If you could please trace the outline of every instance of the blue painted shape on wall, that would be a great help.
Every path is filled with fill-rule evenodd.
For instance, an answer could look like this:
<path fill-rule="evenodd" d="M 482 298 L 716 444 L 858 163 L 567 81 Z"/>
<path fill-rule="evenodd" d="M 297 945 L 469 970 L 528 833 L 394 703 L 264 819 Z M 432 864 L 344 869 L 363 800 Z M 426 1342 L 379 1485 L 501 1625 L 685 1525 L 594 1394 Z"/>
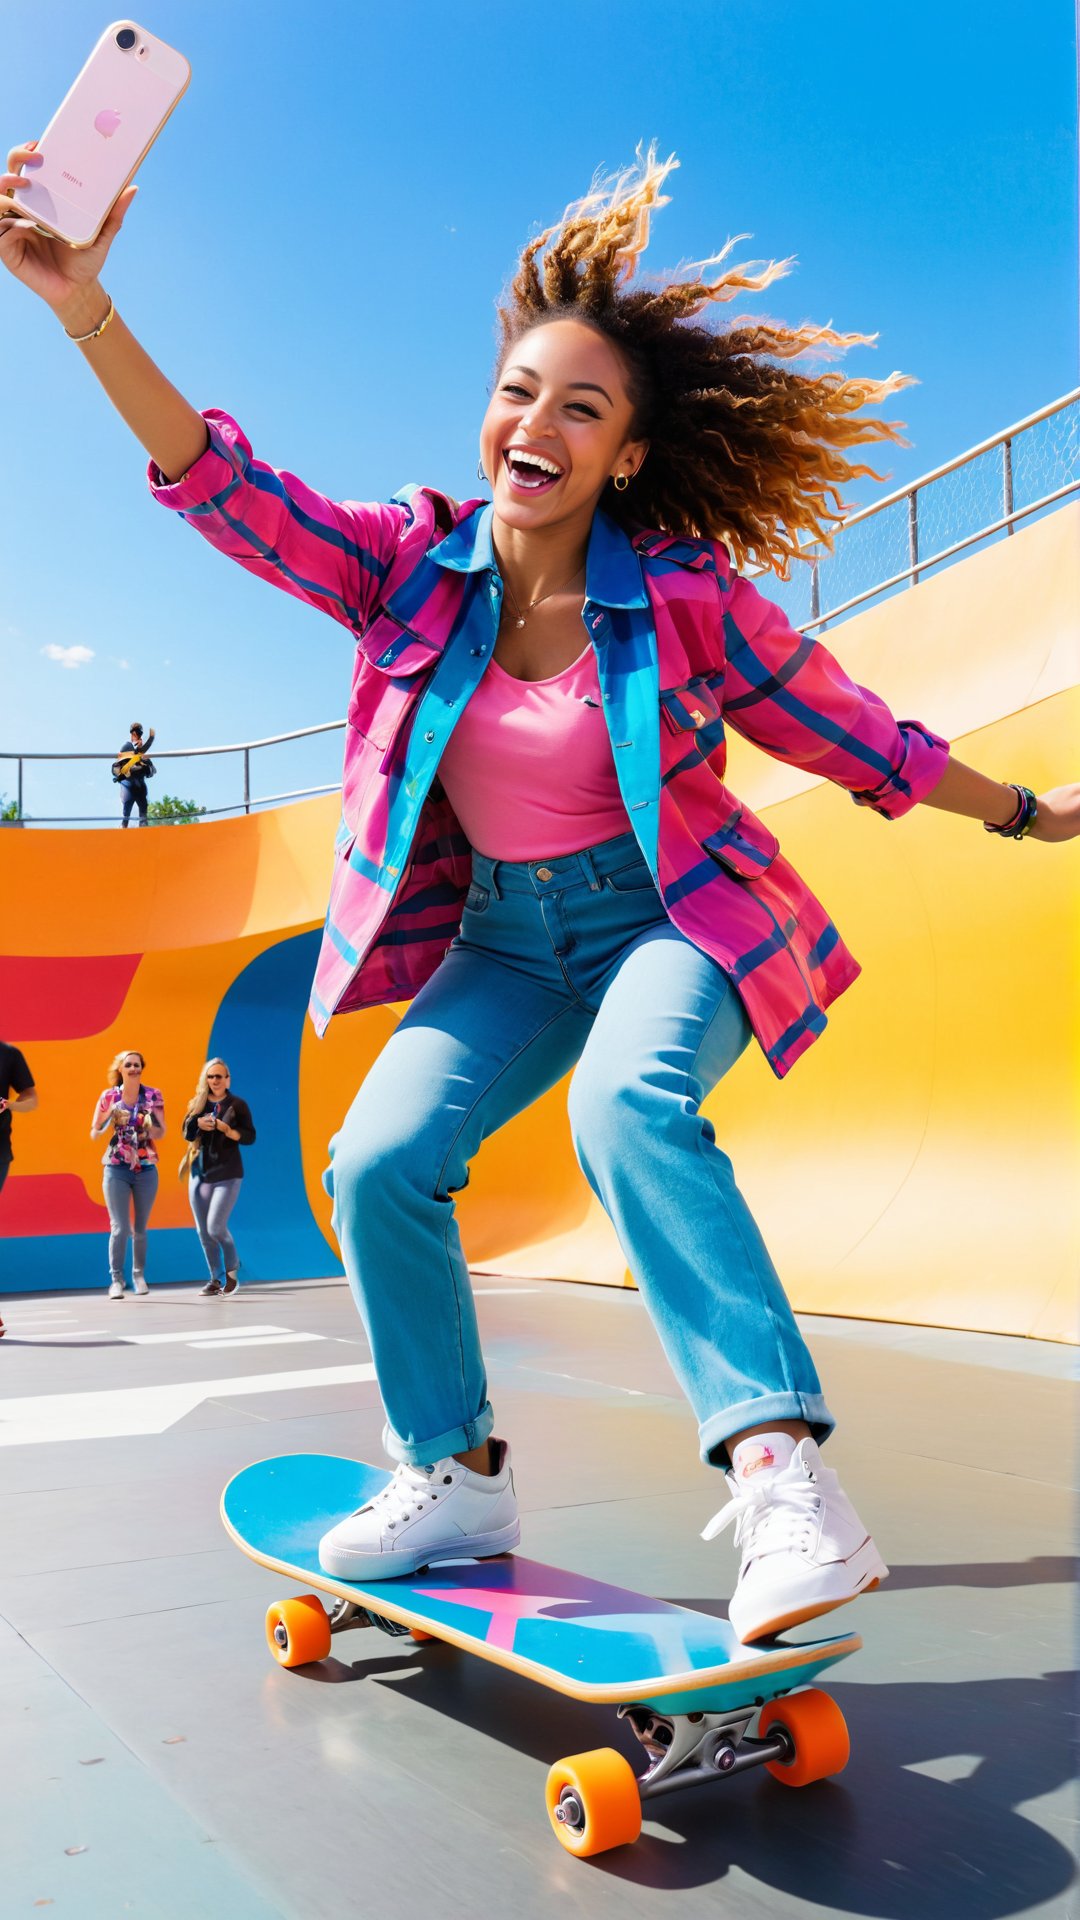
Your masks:
<path fill-rule="evenodd" d="M 7 1295 L 55 1291 L 105 1291 L 109 1283 L 108 1258 L 108 1234 L 104 1231 L 50 1236 L 21 1236 L 0 1240 L 0 1293 Z M 162 1283 L 201 1283 L 206 1277 L 206 1266 L 194 1228 L 155 1228 L 151 1215 L 147 1275 L 151 1289 Z M 130 1282 L 130 1253 L 127 1274 Z"/>
<path fill-rule="evenodd" d="M 256 957 L 235 980 L 222 1001 L 211 1031 L 208 1058 L 218 1054 L 229 1063 L 232 1086 L 250 1105 L 257 1136 L 255 1145 L 243 1150 L 245 1175 L 232 1226 L 242 1261 L 242 1280 L 340 1276 L 344 1270 L 332 1253 L 310 1209 L 304 1179 L 299 1127 L 300 1054 L 307 997 L 322 934 L 315 931 L 285 939 Z"/>
<path fill-rule="evenodd" d="M 304 1180 L 299 1128 L 300 1053 L 309 983 L 314 969 L 320 935 L 316 931 L 286 939 L 256 957 L 232 983 L 214 1019 L 208 1053 L 228 1060 L 234 1088 L 250 1105 L 258 1139 L 244 1154 L 245 1180 L 230 1224 L 241 1256 L 243 1282 L 338 1276 L 344 1273 L 311 1212 Z M 0 1241 L 0 1293 L 26 1294 L 50 1290 L 104 1290 L 108 1284 L 106 1232 L 9 1238 Z M 204 1282 L 207 1268 L 194 1228 L 155 1228 L 151 1215 L 147 1268 L 149 1285 Z M 171 1173 L 172 1156 L 162 1153 L 162 1177 Z"/>

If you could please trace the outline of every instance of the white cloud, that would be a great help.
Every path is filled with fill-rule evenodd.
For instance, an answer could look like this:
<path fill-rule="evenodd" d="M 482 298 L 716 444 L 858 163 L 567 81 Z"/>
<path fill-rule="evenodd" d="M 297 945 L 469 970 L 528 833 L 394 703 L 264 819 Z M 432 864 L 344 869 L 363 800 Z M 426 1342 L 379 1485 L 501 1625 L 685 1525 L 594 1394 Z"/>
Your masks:
<path fill-rule="evenodd" d="M 64 646 L 49 642 L 41 650 L 43 656 L 68 669 L 74 669 L 89 663 L 95 657 L 94 650 L 79 644 Z"/>
<path fill-rule="evenodd" d="M 126 658 L 111 656 L 112 662 L 118 669 L 126 671 L 130 669 L 130 662 Z"/>

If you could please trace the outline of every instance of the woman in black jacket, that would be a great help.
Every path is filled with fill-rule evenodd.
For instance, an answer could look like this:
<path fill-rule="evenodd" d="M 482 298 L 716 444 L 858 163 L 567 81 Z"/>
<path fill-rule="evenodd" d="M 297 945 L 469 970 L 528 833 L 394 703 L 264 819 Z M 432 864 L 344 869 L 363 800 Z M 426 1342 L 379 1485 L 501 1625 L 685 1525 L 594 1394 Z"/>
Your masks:
<path fill-rule="evenodd" d="M 202 1069 L 183 1123 L 183 1132 L 190 1145 L 180 1172 L 190 1171 L 189 1197 L 195 1222 L 211 1276 L 201 1291 L 205 1295 L 230 1294 L 238 1288 L 239 1258 L 229 1227 L 229 1218 L 239 1194 L 243 1171 L 240 1147 L 253 1145 L 256 1135 L 249 1107 L 232 1092 L 228 1065 L 221 1059 L 210 1059 Z"/>

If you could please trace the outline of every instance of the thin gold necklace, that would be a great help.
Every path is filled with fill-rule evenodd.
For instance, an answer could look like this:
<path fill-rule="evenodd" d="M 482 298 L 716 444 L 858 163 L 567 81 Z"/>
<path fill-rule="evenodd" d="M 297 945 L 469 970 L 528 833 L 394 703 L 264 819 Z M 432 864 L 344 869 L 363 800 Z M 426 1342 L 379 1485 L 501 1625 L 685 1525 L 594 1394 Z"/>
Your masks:
<path fill-rule="evenodd" d="M 518 630 L 525 627 L 528 615 L 540 604 L 572 586 L 584 569 L 579 565 L 573 576 L 562 585 L 530 600 L 526 611 L 523 615 L 508 579 L 504 578 L 503 584 L 509 596 L 516 619 L 515 623 Z"/>

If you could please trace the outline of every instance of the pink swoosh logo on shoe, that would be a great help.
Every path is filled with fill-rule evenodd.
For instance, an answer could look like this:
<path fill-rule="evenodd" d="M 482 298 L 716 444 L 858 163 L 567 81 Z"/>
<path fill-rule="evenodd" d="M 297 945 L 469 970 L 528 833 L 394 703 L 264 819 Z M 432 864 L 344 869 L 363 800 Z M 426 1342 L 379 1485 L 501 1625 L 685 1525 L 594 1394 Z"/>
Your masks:
<path fill-rule="evenodd" d="M 744 1454 L 741 1460 L 739 1477 L 744 1480 L 763 1468 L 775 1465 L 775 1457 L 772 1449 L 766 1445 L 761 1445 Z"/>

